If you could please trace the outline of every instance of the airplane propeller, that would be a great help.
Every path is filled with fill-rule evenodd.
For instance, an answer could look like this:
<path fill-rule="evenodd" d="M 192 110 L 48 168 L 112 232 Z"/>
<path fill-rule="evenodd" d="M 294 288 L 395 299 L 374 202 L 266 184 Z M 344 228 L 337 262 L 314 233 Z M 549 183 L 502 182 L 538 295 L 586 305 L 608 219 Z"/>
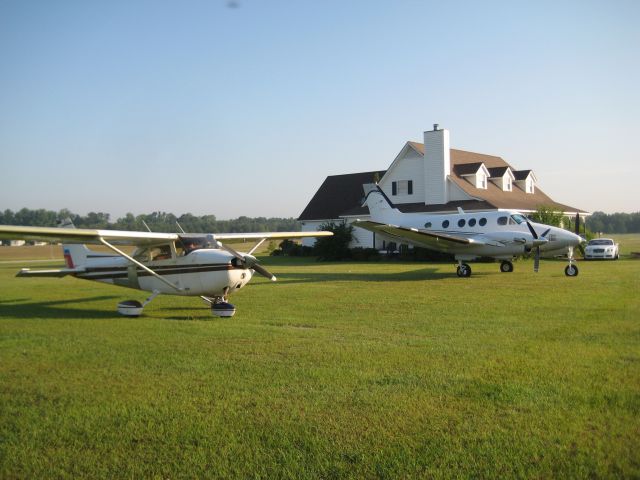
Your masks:
<path fill-rule="evenodd" d="M 532 235 L 534 240 L 532 245 L 535 246 L 536 250 L 534 258 L 534 272 L 538 272 L 539 268 L 540 258 L 540 245 L 547 243 L 546 235 L 550 232 L 551 229 L 547 229 L 540 237 L 527 219 L 526 223 Z"/>
<path fill-rule="evenodd" d="M 232 254 L 236 259 L 240 261 L 242 266 L 248 269 L 252 269 L 258 273 L 272 281 L 276 281 L 276 277 L 258 263 L 257 259 L 253 256 L 248 254 L 243 255 L 231 247 L 222 243 L 218 242 L 220 247 Z"/>

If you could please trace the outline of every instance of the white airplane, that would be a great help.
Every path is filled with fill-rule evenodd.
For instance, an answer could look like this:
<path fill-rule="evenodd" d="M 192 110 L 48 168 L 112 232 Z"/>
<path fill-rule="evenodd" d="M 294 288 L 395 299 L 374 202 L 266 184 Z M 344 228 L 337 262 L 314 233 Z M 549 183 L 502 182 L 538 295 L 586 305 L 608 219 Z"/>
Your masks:
<path fill-rule="evenodd" d="M 382 190 L 376 185 L 366 185 L 367 194 L 364 203 L 368 206 L 371 216 L 371 221 L 356 220 L 353 225 L 376 233 L 393 240 L 429 249 L 453 254 L 458 262 L 457 273 L 458 277 L 470 277 L 472 268 L 465 262 L 482 257 L 490 257 L 501 260 L 500 271 L 505 272 L 513 272 L 512 260 L 517 257 L 528 254 L 535 249 L 534 271 L 538 272 L 540 253 L 551 256 L 567 254 L 570 264 L 564 269 L 567 276 L 578 276 L 578 268 L 573 262 L 573 248 L 582 242 L 581 236 L 557 227 L 531 222 L 523 215 L 516 211 L 492 211 L 465 213 L 460 208 L 458 214 L 440 214 L 404 213 L 397 209 Z"/>
<path fill-rule="evenodd" d="M 261 266 L 252 254 L 264 241 L 278 239 L 332 236 L 333 232 L 299 232 L 188 234 L 80 229 L 76 229 L 69 223 L 61 228 L 0 226 L 0 239 L 21 239 L 62 243 L 64 256 L 67 269 L 41 270 L 22 269 L 16 276 L 23 277 L 61 277 L 65 275 L 153 292 L 143 303 L 136 300 L 124 301 L 118 304 L 118 313 L 129 316 L 139 316 L 145 306 L 159 294 L 198 296 L 210 304 L 213 315 L 228 317 L 235 313 L 235 307 L 227 301 L 229 295 L 245 286 L 256 272 L 273 281 L 277 278 Z M 248 253 L 240 253 L 220 240 L 249 240 L 257 242 Z M 104 245 L 114 253 L 98 252 L 88 249 L 85 244 Z M 135 250 L 130 256 L 117 247 L 123 245 L 136 246 Z"/>

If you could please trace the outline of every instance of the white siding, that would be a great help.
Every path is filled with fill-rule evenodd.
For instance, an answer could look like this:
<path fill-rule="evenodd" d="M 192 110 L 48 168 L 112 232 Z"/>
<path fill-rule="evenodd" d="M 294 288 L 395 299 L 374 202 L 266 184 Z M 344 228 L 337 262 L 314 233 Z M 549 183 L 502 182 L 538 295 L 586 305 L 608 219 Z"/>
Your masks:
<path fill-rule="evenodd" d="M 353 227 L 353 239 L 350 244 L 350 248 L 373 248 L 373 239 L 374 235 L 373 232 L 356 227 Z M 354 220 L 352 220 L 347 223 L 350 223 Z M 360 218 L 364 220 L 364 217 Z"/>
<path fill-rule="evenodd" d="M 392 202 L 401 204 L 404 203 L 424 202 L 424 161 L 422 156 L 413 149 L 408 149 L 404 157 L 399 158 L 391 170 L 386 173 L 379 186 L 391 200 Z M 392 182 L 402 181 L 410 179 L 413 183 L 413 195 L 392 195 Z"/>
<path fill-rule="evenodd" d="M 456 183 L 448 179 L 448 201 L 474 200 L 474 198 L 462 190 Z"/>
<path fill-rule="evenodd" d="M 328 222 L 328 220 L 324 220 L 320 221 L 312 220 L 314 221 L 306 221 L 302 222 L 301 227 L 301 231 L 305 232 L 314 231 L 318 231 L 320 228 L 320 226 Z M 305 246 L 312 247 L 315 245 L 316 239 L 315 237 L 308 237 L 302 239 L 302 245 Z"/>

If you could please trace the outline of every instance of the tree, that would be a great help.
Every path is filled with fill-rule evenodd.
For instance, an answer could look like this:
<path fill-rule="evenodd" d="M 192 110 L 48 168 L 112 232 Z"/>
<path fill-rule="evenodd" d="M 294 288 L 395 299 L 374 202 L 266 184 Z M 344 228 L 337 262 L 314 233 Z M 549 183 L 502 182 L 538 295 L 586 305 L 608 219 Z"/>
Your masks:
<path fill-rule="evenodd" d="M 563 216 L 563 212 L 551 206 L 539 205 L 534 213 L 531 214 L 531 217 L 535 222 L 558 227 L 562 226 Z"/>
<path fill-rule="evenodd" d="M 350 258 L 350 251 L 349 246 L 353 238 L 353 227 L 344 223 L 338 224 L 332 222 L 321 225 L 320 230 L 331 231 L 334 235 L 330 237 L 319 237 L 316 242 L 314 248 L 314 254 L 321 260 L 325 260 L 329 261 L 336 260 L 340 260 Z"/>

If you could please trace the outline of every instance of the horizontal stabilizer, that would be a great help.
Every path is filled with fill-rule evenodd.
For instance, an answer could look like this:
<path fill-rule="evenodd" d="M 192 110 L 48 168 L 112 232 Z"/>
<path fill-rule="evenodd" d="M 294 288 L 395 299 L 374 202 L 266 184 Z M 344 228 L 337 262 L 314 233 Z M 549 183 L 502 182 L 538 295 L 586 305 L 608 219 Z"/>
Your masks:
<path fill-rule="evenodd" d="M 65 269 L 35 270 L 27 268 L 23 268 L 18 272 L 17 277 L 65 277 L 63 276 L 84 272 L 85 268 Z"/>

